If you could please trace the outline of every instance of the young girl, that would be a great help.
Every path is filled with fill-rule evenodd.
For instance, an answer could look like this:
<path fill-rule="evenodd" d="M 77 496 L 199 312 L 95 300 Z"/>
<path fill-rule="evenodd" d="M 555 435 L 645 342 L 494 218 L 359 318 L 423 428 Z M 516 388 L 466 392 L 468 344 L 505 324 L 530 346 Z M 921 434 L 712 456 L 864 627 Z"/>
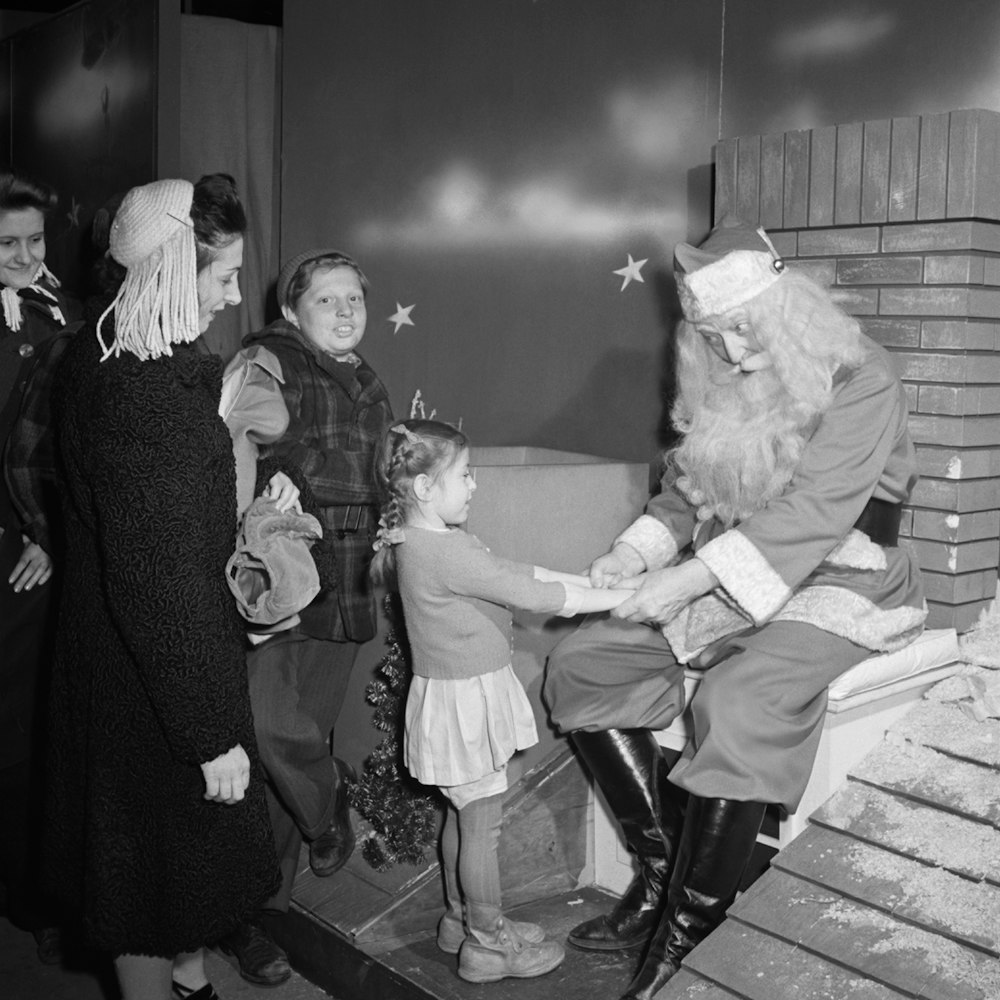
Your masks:
<path fill-rule="evenodd" d="M 470 471 L 466 436 L 449 425 L 429 420 L 408 420 L 389 428 L 379 456 L 378 471 L 385 496 L 372 571 L 378 580 L 397 579 L 414 664 L 405 717 L 404 762 L 417 780 L 438 786 L 449 802 L 440 844 L 448 907 L 438 927 L 438 946 L 459 956 L 458 975 L 477 984 L 509 977 L 535 977 L 557 968 L 564 956 L 562 945 L 546 940 L 539 926 L 503 918 L 497 854 L 507 762 L 514 753 L 538 742 L 532 709 L 512 667 L 512 607 L 567 616 L 610 609 L 625 600 L 631 590 L 591 590 L 587 578 L 547 570 L 493 556 L 478 539 L 457 528 L 466 521 L 475 484 Z"/>

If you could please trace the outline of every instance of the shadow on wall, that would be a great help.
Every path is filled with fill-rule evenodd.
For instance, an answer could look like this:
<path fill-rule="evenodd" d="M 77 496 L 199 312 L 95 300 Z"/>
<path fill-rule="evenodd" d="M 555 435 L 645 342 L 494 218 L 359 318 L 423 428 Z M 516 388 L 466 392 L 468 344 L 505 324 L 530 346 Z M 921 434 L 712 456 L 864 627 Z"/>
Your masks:
<path fill-rule="evenodd" d="M 660 326 L 665 332 L 660 357 L 660 397 L 662 404 L 656 431 L 656 439 L 661 449 L 667 449 L 675 443 L 677 435 L 671 423 L 670 415 L 676 394 L 676 343 L 677 327 L 682 315 L 674 274 L 664 269 L 658 269 L 653 276 Z"/>

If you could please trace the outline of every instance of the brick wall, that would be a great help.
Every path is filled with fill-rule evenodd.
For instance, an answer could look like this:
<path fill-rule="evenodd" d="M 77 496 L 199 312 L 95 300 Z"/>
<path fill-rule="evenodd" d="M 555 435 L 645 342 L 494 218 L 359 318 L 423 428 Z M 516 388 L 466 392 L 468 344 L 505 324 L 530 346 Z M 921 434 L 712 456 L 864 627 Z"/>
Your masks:
<path fill-rule="evenodd" d="M 716 145 L 716 221 L 730 212 L 765 227 L 785 258 L 834 290 L 844 307 L 859 318 L 867 333 L 893 353 L 909 398 L 911 432 L 917 448 L 921 478 L 904 517 L 904 543 L 914 547 L 924 573 L 931 626 L 967 629 L 996 594 L 1000 545 L 1000 113 L 968 110 L 725 140 Z"/>

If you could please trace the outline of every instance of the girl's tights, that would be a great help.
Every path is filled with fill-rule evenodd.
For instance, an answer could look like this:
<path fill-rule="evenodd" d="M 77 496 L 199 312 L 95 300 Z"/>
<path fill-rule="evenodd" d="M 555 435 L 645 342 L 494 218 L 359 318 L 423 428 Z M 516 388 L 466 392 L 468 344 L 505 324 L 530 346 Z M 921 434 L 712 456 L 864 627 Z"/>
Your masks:
<path fill-rule="evenodd" d="M 449 909 L 460 919 L 462 912 L 461 899 L 466 900 L 469 929 L 476 934 L 492 934 L 501 915 L 502 902 L 498 858 L 498 847 L 502 821 L 503 794 L 498 794 L 486 798 L 474 800 L 458 810 L 450 803 L 441 837 L 442 858 Z"/>

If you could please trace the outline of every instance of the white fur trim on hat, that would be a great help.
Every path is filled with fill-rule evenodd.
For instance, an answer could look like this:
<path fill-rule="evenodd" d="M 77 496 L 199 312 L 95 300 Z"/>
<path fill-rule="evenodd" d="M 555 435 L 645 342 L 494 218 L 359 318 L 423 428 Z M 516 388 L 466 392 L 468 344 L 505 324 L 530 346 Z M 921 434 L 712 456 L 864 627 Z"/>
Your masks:
<path fill-rule="evenodd" d="M 771 253 L 748 250 L 736 250 L 725 254 L 721 259 L 687 274 L 680 273 L 676 275 L 680 300 L 685 317 L 691 322 L 698 322 L 724 313 L 754 298 L 779 280 L 785 269 L 776 267 L 776 259 Z"/>

